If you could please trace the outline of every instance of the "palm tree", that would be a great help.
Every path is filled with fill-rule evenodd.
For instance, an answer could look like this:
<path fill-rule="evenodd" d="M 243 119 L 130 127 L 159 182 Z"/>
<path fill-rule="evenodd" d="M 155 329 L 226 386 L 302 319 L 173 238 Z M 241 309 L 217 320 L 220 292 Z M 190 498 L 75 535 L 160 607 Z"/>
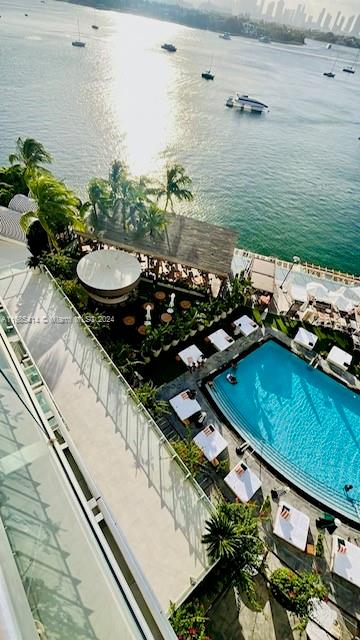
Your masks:
<path fill-rule="evenodd" d="M 220 510 L 217 510 L 212 516 L 210 520 L 206 522 L 205 526 L 207 533 L 202 536 L 202 541 L 206 546 L 211 560 L 215 560 L 219 559 L 226 560 L 232 560 L 236 557 L 238 546 L 238 530 L 236 524 L 224 513 Z"/>
<path fill-rule="evenodd" d="M 110 191 L 109 184 L 106 180 L 99 178 L 92 178 L 88 185 L 88 191 L 89 203 L 83 206 L 89 206 L 84 217 L 87 226 L 91 232 L 98 236 L 102 235 L 105 230 L 107 221 L 110 216 Z"/>
<path fill-rule="evenodd" d="M 32 138 L 26 138 L 24 141 L 20 136 L 16 143 L 16 152 L 8 157 L 11 165 L 18 164 L 26 171 L 41 167 L 42 164 L 47 163 L 51 163 L 52 159 L 50 154 L 45 149 L 41 143 Z"/>
<path fill-rule="evenodd" d="M 58 246 L 55 235 L 66 227 L 70 225 L 77 231 L 85 231 L 85 225 L 83 220 L 79 214 L 79 199 L 61 182 L 56 180 L 53 176 L 46 174 L 40 174 L 36 173 L 28 179 L 27 183 L 29 188 L 31 197 L 36 201 L 37 205 L 36 211 L 23 214 L 20 220 L 21 226 L 26 233 L 34 219 L 38 219 L 47 234 L 50 246 L 58 250 Z"/>
<path fill-rule="evenodd" d="M 190 201 L 193 199 L 193 195 L 190 189 L 192 183 L 191 178 L 186 175 L 184 167 L 178 164 L 173 165 L 168 167 L 166 171 L 166 183 L 160 186 L 157 192 L 158 199 L 165 198 L 165 203 L 164 210 L 166 213 L 170 204 L 172 213 L 174 210 L 174 200 L 181 201 Z"/>
<path fill-rule="evenodd" d="M 154 203 L 151 203 L 149 207 L 145 211 L 141 219 L 142 227 L 145 232 L 149 234 L 150 237 L 154 238 L 161 237 L 166 230 L 168 222 L 168 220 L 165 212 L 161 209 Z"/>
<path fill-rule="evenodd" d="M 110 196 L 111 202 L 114 208 L 117 199 L 121 193 L 122 182 L 128 178 L 128 168 L 126 164 L 119 160 L 114 160 L 110 168 L 109 175 L 108 184 L 110 188 Z"/>

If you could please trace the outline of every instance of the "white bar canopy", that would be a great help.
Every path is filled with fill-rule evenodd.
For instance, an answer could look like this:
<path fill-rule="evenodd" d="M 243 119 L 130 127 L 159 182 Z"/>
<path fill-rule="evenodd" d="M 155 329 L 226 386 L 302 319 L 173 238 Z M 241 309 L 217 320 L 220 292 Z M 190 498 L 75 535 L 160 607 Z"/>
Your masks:
<path fill-rule="evenodd" d="M 360 588 L 360 547 L 357 546 L 337 536 L 333 536 L 332 557 L 332 572 L 350 582 Z"/>
<path fill-rule="evenodd" d="M 308 623 L 306 629 L 306 633 L 309 640 L 333 640 L 334 638 L 341 639 L 341 629 L 338 620 L 337 611 L 326 602 L 322 601 L 316 600 L 312 600 L 313 607 L 311 615 L 311 619 Z"/>
<path fill-rule="evenodd" d="M 315 346 L 318 339 L 316 335 L 301 327 L 298 331 L 294 339 L 294 342 L 305 348 L 309 349 L 313 349 Z"/>
<path fill-rule="evenodd" d="M 289 504 L 282 501 L 280 502 L 276 517 L 274 527 L 274 533 L 279 537 L 301 550 L 304 551 L 306 547 L 307 539 L 310 523 L 309 517 Z"/>
<path fill-rule="evenodd" d="M 293 300 L 298 302 L 302 302 L 303 303 L 308 301 L 309 296 L 306 287 L 301 285 L 292 283 L 290 287 L 290 294 Z"/>
<path fill-rule="evenodd" d="M 250 470 L 246 463 L 240 462 L 230 472 L 224 479 L 225 483 L 229 486 L 237 497 L 243 502 L 248 502 L 258 490 L 261 486 L 262 483 L 256 474 Z"/>
<path fill-rule="evenodd" d="M 329 353 L 327 357 L 328 362 L 345 370 L 349 367 L 352 361 L 352 355 L 344 351 L 336 346 L 333 346 Z"/>

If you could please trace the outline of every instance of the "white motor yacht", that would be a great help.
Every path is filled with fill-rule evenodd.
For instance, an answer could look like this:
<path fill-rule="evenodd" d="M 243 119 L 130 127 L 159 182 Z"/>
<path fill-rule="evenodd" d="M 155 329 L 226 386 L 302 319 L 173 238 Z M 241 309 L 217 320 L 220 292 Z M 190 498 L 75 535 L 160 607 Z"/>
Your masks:
<path fill-rule="evenodd" d="M 249 110 L 253 112 L 261 113 L 264 111 L 268 111 L 269 109 L 268 105 L 257 100 L 249 97 L 248 95 L 241 95 L 237 93 L 235 96 L 230 96 L 226 102 L 226 106 L 232 108 L 236 108 L 242 110 Z"/>
<path fill-rule="evenodd" d="M 225 32 L 224 34 L 220 34 L 219 37 L 225 40 L 231 40 L 231 36 L 229 32 Z"/>

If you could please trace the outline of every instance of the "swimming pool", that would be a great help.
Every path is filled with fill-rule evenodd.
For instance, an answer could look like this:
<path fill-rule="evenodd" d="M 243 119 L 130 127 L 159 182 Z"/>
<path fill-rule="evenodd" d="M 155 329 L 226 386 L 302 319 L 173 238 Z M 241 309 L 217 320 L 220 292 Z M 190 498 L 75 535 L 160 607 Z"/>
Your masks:
<path fill-rule="evenodd" d="M 354 520 L 359 522 L 360 508 L 360 396 L 320 371 L 311 367 L 303 360 L 275 342 L 269 340 L 238 362 L 236 374 L 238 384 L 232 385 L 226 380 L 227 370 L 215 377 L 213 386 L 208 388 L 212 397 L 230 423 L 251 445 L 257 453 L 290 481 L 322 503 Z M 349 494 L 350 500 L 345 496 L 344 487 L 348 483 L 354 487 Z"/>

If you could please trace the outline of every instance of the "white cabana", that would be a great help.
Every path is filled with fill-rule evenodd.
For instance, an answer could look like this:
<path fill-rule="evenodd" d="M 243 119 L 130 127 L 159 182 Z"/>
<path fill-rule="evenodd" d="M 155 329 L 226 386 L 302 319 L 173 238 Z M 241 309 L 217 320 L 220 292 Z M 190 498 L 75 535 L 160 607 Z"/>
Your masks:
<path fill-rule="evenodd" d="M 341 639 L 341 631 L 336 610 L 328 603 L 324 601 L 312 600 L 313 607 L 310 619 L 306 627 L 306 633 L 309 640 L 332 640 L 335 638 Z"/>
<path fill-rule="evenodd" d="M 169 400 L 170 404 L 178 416 L 182 421 L 186 420 L 191 417 L 195 414 L 201 411 L 201 407 L 197 400 L 189 397 L 189 390 L 186 390 Z"/>
<path fill-rule="evenodd" d="M 318 339 L 316 335 L 301 327 L 298 331 L 294 339 L 294 342 L 303 347 L 310 349 L 314 349 L 315 346 Z"/>
<path fill-rule="evenodd" d="M 299 302 L 304 303 L 308 301 L 309 295 L 307 290 L 305 286 L 298 284 L 291 283 L 290 290 L 289 292 L 291 296 L 292 300 Z"/>
<path fill-rule="evenodd" d="M 195 436 L 193 440 L 197 445 L 203 452 L 205 457 L 210 461 L 214 461 L 217 457 L 221 453 L 227 448 L 228 444 L 227 442 L 220 433 L 213 425 L 208 425 L 205 429 L 201 431 Z"/>
<path fill-rule="evenodd" d="M 333 303 L 340 312 L 346 313 L 350 313 L 354 310 L 355 306 L 355 303 L 347 298 L 343 295 L 340 295 L 332 297 Z"/>
<path fill-rule="evenodd" d="M 225 483 L 229 486 L 236 496 L 243 502 L 248 502 L 261 486 L 262 483 L 256 474 L 250 470 L 246 463 L 240 462 L 230 472 L 224 479 Z"/>
<path fill-rule="evenodd" d="M 332 557 L 332 572 L 350 582 L 360 588 L 360 547 L 357 546 L 337 536 L 333 536 Z"/>
<path fill-rule="evenodd" d="M 220 329 L 208 336 L 209 340 L 215 347 L 219 351 L 223 351 L 227 349 L 230 345 L 234 343 L 234 339 L 226 333 L 223 329 Z"/>
<path fill-rule="evenodd" d="M 274 526 L 274 533 L 281 538 L 297 548 L 304 551 L 306 547 L 307 540 L 310 523 L 309 517 L 286 502 L 281 501 L 277 513 Z"/>
<path fill-rule="evenodd" d="M 352 356 L 348 353 L 344 351 L 336 346 L 333 346 L 330 351 L 327 357 L 327 361 L 332 364 L 346 371 L 350 365 L 352 361 Z"/>
<path fill-rule="evenodd" d="M 243 315 L 243 316 L 236 320 L 235 320 L 233 324 L 234 324 L 236 328 L 236 332 L 240 331 L 244 336 L 248 336 L 259 328 L 258 324 L 251 319 L 246 315 Z"/>
<path fill-rule="evenodd" d="M 316 282 L 311 282 L 306 285 L 306 288 L 308 295 L 312 296 L 319 302 L 331 303 L 330 291 L 323 284 Z"/>
<path fill-rule="evenodd" d="M 204 356 L 200 350 L 197 346 L 193 344 L 178 353 L 178 355 L 184 363 L 185 365 L 189 367 L 193 364 L 197 364 Z"/>

